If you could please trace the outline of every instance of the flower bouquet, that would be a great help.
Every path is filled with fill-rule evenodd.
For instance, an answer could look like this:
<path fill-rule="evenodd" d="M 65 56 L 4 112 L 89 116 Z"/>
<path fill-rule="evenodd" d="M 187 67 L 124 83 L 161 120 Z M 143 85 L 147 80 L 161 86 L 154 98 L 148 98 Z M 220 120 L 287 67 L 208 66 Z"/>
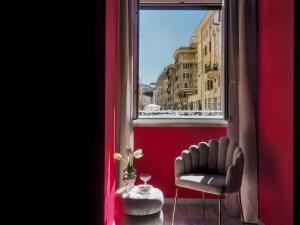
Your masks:
<path fill-rule="evenodd" d="M 123 171 L 123 181 L 125 182 L 127 191 L 129 191 L 134 185 L 134 183 L 136 179 L 136 170 L 133 165 L 133 163 L 134 159 L 138 159 L 142 157 L 143 155 L 142 149 L 138 149 L 135 151 L 133 151 L 133 149 L 129 147 L 126 148 L 127 162 L 124 158 L 120 153 L 115 153 L 114 156 L 115 159 L 121 161 L 121 160 L 125 162 L 127 165 L 125 169 Z"/>

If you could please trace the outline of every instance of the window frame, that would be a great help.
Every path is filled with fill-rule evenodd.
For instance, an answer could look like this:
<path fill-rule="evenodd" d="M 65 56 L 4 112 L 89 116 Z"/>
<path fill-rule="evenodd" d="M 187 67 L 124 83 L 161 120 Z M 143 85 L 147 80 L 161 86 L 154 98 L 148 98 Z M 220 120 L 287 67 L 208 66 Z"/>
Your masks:
<path fill-rule="evenodd" d="M 228 0 L 223 0 L 222 3 L 183 3 L 185 2 L 177 3 L 140 3 L 138 0 L 137 13 L 137 33 L 135 34 L 137 37 L 137 54 L 136 59 L 137 65 L 135 65 L 136 70 L 135 74 L 135 78 L 134 87 L 136 89 L 134 97 L 134 104 L 135 104 L 133 116 L 133 126 L 136 127 L 152 126 L 173 127 L 181 126 L 196 127 L 211 127 L 209 126 L 218 127 L 226 127 L 229 119 L 228 112 L 228 83 L 229 85 L 228 76 L 228 24 L 227 13 L 228 11 L 226 1 Z M 138 102 L 139 96 L 139 74 L 139 42 L 140 10 L 198 10 L 220 10 L 224 15 L 220 17 L 222 17 L 223 30 L 221 31 L 223 32 L 221 40 L 222 41 L 221 50 L 223 53 L 221 57 L 221 63 L 223 63 L 220 81 L 221 91 L 223 92 L 221 97 L 223 100 L 223 104 L 222 108 L 223 114 L 223 119 L 217 119 L 205 118 L 201 119 L 195 118 L 150 118 L 138 118 L 139 110 Z M 224 84 L 222 88 L 222 83 Z"/>

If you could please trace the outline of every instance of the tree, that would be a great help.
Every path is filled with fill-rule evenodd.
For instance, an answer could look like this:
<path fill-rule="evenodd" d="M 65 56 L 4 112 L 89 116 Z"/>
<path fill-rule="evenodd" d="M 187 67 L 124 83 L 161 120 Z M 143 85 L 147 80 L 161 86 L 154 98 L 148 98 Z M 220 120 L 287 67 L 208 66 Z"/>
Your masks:
<path fill-rule="evenodd" d="M 144 110 L 144 107 L 149 104 L 150 104 L 150 97 L 143 95 L 139 95 L 139 110 Z"/>
<path fill-rule="evenodd" d="M 187 100 L 186 96 L 184 92 L 178 92 L 178 93 L 177 95 L 180 101 L 180 106 L 181 104 L 180 109 L 180 110 L 185 109 L 187 109 Z"/>

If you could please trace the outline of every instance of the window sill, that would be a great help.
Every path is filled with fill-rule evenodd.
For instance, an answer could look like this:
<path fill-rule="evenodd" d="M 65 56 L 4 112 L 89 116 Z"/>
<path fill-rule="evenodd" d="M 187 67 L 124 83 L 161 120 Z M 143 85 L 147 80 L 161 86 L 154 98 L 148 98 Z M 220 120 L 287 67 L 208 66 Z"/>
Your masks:
<path fill-rule="evenodd" d="M 196 119 L 135 119 L 137 120 L 133 120 L 133 127 L 227 127 L 228 122 L 225 120 L 219 120 L 213 119 L 215 120 L 209 119 L 200 119 L 202 120 Z"/>

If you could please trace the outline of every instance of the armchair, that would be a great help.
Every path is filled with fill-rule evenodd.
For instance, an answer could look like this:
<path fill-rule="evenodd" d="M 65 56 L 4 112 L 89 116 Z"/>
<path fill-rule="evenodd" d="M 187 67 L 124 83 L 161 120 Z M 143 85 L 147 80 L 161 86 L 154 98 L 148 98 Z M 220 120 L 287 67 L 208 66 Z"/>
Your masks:
<path fill-rule="evenodd" d="M 229 139 L 226 137 L 222 137 L 218 140 L 213 139 L 208 142 L 200 142 L 198 146 L 194 145 L 190 146 L 189 150 L 184 150 L 181 155 L 176 158 L 175 163 L 175 179 L 176 191 L 175 198 L 172 221 L 172 225 L 174 225 L 174 221 L 177 201 L 178 188 L 186 188 L 202 192 L 203 204 L 203 215 L 205 219 L 205 210 L 204 193 L 214 194 L 219 196 L 219 214 L 218 223 L 221 225 L 221 196 L 224 194 L 238 193 L 239 200 L 241 209 L 242 209 L 240 194 L 240 190 L 242 179 L 244 163 L 244 155 L 241 148 L 235 143 L 229 143 Z M 242 221 L 244 224 L 243 214 L 242 210 Z"/>

